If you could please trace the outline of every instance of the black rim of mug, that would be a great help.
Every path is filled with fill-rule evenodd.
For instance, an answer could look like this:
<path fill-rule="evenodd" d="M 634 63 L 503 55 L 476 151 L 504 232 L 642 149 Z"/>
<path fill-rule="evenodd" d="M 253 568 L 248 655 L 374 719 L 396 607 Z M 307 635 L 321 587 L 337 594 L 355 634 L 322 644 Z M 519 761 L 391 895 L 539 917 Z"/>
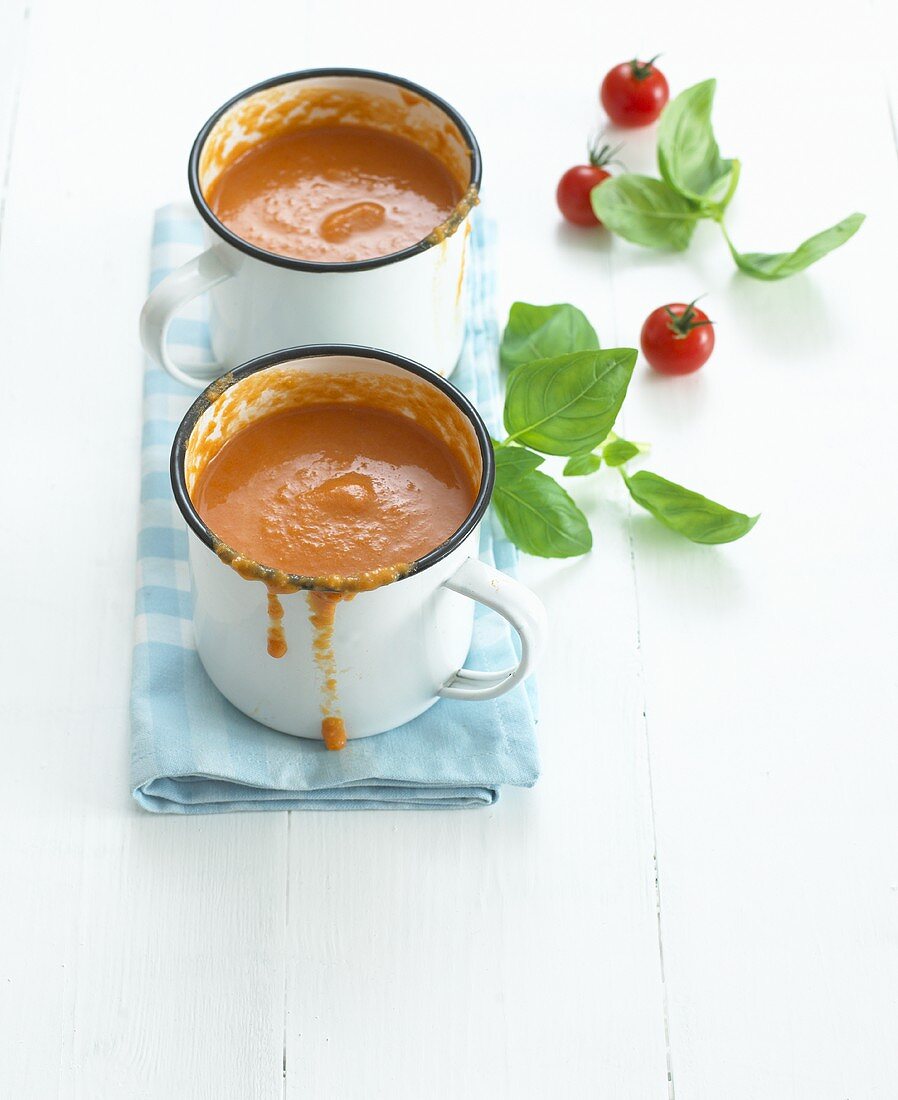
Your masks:
<path fill-rule="evenodd" d="M 445 558 L 461 545 L 482 519 L 489 504 L 495 480 L 495 462 L 490 435 L 482 417 L 468 398 L 450 382 L 427 367 L 394 353 L 358 345 L 323 344 L 302 346 L 272 352 L 250 360 L 226 375 L 229 384 L 223 388 L 221 379 L 212 382 L 195 400 L 184 416 L 176 432 L 171 452 L 170 475 L 175 500 L 188 526 L 209 549 L 214 552 L 216 537 L 197 512 L 187 489 L 185 471 L 186 452 L 190 437 L 200 417 L 218 397 L 238 382 L 264 369 L 291 361 L 338 356 L 362 358 L 389 363 L 419 377 L 436 387 L 458 407 L 472 425 L 479 446 L 482 464 L 481 484 L 472 508 L 459 528 L 445 541 L 412 564 L 409 572 L 398 580 L 421 572 Z M 299 588 L 313 587 L 316 578 L 287 574 L 289 582 Z M 265 569 L 273 568 L 258 562 Z"/>

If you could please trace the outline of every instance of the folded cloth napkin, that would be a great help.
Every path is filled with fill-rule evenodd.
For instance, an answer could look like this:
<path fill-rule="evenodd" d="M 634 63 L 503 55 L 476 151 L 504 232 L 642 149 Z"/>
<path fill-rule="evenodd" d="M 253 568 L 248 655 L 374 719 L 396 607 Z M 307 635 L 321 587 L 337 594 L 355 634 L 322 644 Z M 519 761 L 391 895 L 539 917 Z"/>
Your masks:
<path fill-rule="evenodd" d="M 187 814 L 256 810 L 327 809 L 413 809 L 490 805 L 503 784 L 530 787 L 538 776 L 533 686 L 528 682 L 499 699 L 482 702 L 442 700 L 417 719 L 388 733 L 352 741 L 341 752 L 328 752 L 321 742 L 296 738 L 269 730 L 234 708 L 211 683 L 198 658 L 193 642 L 186 528 L 172 498 L 168 469 L 169 451 L 177 425 L 195 395 L 158 368 L 147 363 L 144 389 L 140 518 L 131 707 L 132 729 L 131 783 L 134 798 L 148 811 Z M 467 336 L 463 354 L 452 380 L 476 402 L 491 429 L 499 426 L 500 412 L 491 225 L 481 217 L 475 220 L 471 241 Z M 201 224 L 192 209 L 173 204 L 157 212 L 152 245 L 152 285 L 202 248 Z M 513 664 L 517 657 L 512 632 L 498 615 L 478 606 L 468 666 L 489 671 Z M 193 304 L 170 328 L 176 356 L 184 363 L 210 361 L 208 331 L 200 303 Z M 481 557 L 507 572 L 515 570 L 517 552 L 488 516 L 481 535 Z"/>

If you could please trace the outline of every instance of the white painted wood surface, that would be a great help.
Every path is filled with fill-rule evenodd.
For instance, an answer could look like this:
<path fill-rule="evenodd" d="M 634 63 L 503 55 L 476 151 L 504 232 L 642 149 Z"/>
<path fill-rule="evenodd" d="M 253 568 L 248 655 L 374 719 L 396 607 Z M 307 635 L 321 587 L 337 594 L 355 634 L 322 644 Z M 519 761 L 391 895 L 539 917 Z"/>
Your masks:
<path fill-rule="evenodd" d="M 898 776 L 895 600 L 898 527 L 892 478 L 898 373 L 889 332 L 895 288 L 897 152 L 886 98 L 898 34 L 893 9 L 880 1 L 825 12 L 817 3 L 692 4 L 686 17 L 656 0 L 621 12 L 569 1 L 529 16 L 496 3 L 461 12 L 399 0 L 384 14 L 359 1 L 275 0 L 253 17 L 232 0 L 125 4 L 105 0 L 8 0 L 0 9 L 0 362 L 3 378 L 0 705 L 5 761 L 0 784 L 0 1098 L 154 1098 L 607 1097 L 626 1100 L 885 1100 L 898 1094 Z M 606 345 L 632 343 L 649 308 L 706 291 L 719 336 L 713 362 L 696 378 L 662 382 L 639 367 L 627 406 L 627 431 L 654 444 L 650 467 L 764 518 L 746 542 L 714 550 L 680 543 L 630 510 L 611 474 L 577 488 L 598 532 L 593 555 L 576 563 L 526 562 L 524 574 L 550 606 L 554 640 L 541 677 L 543 777 L 533 792 L 510 792 L 487 813 L 264 815 L 179 819 L 143 815 L 127 797 L 128 702 L 141 370 L 135 320 L 145 292 L 151 209 L 184 193 L 187 149 L 200 122 L 230 93 L 271 73 L 331 62 L 398 71 L 443 93 L 471 120 L 485 150 L 485 203 L 501 225 L 501 300 L 572 301 L 589 311 Z M 660 48 L 674 89 L 715 74 L 720 82 L 716 123 L 723 149 L 745 163 L 731 231 L 745 248 L 784 248 L 857 208 L 870 215 L 857 240 L 804 276 L 772 286 L 738 278 L 709 226 L 685 257 L 659 256 L 560 227 L 552 198 L 557 175 L 580 157 L 600 76 L 614 61 Z M 651 133 L 628 141 L 628 165 L 651 166 Z"/>

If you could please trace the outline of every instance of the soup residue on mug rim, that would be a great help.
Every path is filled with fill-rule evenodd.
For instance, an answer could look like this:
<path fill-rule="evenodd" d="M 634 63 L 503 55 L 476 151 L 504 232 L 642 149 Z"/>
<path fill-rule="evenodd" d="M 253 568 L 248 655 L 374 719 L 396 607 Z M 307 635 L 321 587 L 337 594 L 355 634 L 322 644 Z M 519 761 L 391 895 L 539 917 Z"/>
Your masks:
<path fill-rule="evenodd" d="M 260 142 L 294 129 L 339 125 L 365 126 L 389 131 L 416 143 L 444 164 L 460 188 L 461 196 L 450 214 L 419 242 L 431 246 L 444 242 L 456 232 L 479 201 L 478 184 L 472 180 L 472 152 L 457 124 L 434 102 L 389 81 L 361 75 L 358 79 L 387 85 L 399 95 L 374 94 L 347 87 L 330 87 L 301 78 L 256 91 L 229 107 L 212 126 L 203 143 L 198 162 L 198 182 L 204 202 L 210 207 L 208 192 L 223 171 Z M 340 260 L 325 265 L 339 267 Z"/>

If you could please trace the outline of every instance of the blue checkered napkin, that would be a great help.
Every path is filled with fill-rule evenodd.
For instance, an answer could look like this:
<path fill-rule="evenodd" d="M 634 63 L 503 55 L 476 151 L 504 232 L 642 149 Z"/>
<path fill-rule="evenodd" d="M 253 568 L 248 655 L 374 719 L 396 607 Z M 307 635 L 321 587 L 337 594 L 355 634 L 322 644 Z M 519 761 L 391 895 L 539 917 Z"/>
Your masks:
<path fill-rule="evenodd" d="M 148 811 L 187 814 L 252 810 L 430 808 L 490 805 L 503 785 L 532 786 L 538 775 L 533 692 L 527 684 L 496 700 L 481 702 L 442 700 L 415 721 L 383 734 L 350 742 L 342 752 L 328 752 L 321 742 L 295 738 L 269 730 L 238 711 L 215 689 L 200 663 L 193 642 L 186 527 L 174 503 L 169 482 L 168 457 L 176 427 L 195 395 L 149 363 L 145 373 L 142 449 L 142 477 L 131 707 L 132 725 L 131 785 L 134 797 Z M 471 239 L 469 325 L 463 357 L 452 380 L 475 401 L 491 428 L 500 423 L 500 392 L 497 371 L 497 327 L 494 315 L 493 234 L 489 221 L 478 218 Z M 152 286 L 201 249 L 201 224 L 191 208 L 171 205 L 157 212 L 152 247 Z M 511 631 L 500 617 L 479 606 L 468 666 L 488 670 L 506 667 L 516 660 Z M 197 364 L 212 360 L 202 303 L 193 303 L 170 328 L 178 361 Z M 481 539 L 483 559 L 510 573 L 516 566 L 516 553 L 497 525 L 485 521 Z"/>

